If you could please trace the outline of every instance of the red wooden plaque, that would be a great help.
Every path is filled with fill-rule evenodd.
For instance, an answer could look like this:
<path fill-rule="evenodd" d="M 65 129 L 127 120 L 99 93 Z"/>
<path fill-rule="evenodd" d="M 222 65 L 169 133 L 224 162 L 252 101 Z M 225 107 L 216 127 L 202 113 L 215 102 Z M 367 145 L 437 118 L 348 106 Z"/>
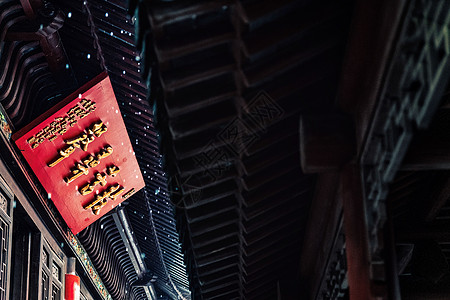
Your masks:
<path fill-rule="evenodd" d="M 20 131 L 13 135 L 13 139 L 67 224 L 75 235 L 137 191 L 143 188 L 145 184 L 132 148 L 107 72 L 101 74 L 33 122 Z"/>

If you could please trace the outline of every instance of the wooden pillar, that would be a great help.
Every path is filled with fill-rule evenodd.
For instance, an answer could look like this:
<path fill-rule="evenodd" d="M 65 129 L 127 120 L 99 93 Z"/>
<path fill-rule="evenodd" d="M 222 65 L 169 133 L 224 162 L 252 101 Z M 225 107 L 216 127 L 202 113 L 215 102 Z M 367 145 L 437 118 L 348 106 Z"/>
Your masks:
<path fill-rule="evenodd" d="M 304 239 L 306 241 L 303 246 L 300 262 L 299 282 L 301 282 L 300 288 L 306 299 L 316 299 L 322 282 L 326 276 L 327 268 L 329 261 L 330 253 L 332 249 L 335 236 L 340 224 L 342 216 L 342 204 L 336 196 L 339 183 L 339 172 L 322 173 L 318 176 L 313 199 L 309 214 L 309 218 Z"/>
<path fill-rule="evenodd" d="M 346 237 L 346 248 L 348 277 L 350 300 L 368 300 L 375 299 L 372 295 L 371 291 L 369 246 L 367 224 L 361 178 L 360 170 L 356 164 L 348 164 L 343 169 L 341 177 L 340 190 L 340 196 L 342 197 L 344 212 L 344 226 Z"/>

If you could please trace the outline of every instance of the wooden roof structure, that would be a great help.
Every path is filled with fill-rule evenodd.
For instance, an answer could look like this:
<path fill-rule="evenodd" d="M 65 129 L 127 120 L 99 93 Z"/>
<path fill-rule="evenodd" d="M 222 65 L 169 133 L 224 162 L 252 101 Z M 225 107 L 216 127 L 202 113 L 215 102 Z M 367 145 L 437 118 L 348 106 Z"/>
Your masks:
<path fill-rule="evenodd" d="M 179 230 L 187 260 L 193 299 L 276 299 L 279 288 L 286 294 L 296 294 L 299 262 L 316 176 L 303 173 L 300 168 L 298 125 L 300 114 L 319 112 L 325 107 L 332 107 L 337 88 L 349 27 L 352 5 L 350 1 L 335 3 L 331 1 L 204 1 L 187 1 L 166 3 L 140 2 L 136 15 L 140 42 L 143 48 L 144 70 L 148 70 L 151 90 L 149 99 L 154 106 L 166 168 L 170 177 L 172 200 L 178 207 Z"/>
<path fill-rule="evenodd" d="M 445 217 L 448 195 L 448 94 L 450 45 L 448 33 L 450 18 L 449 4 L 444 1 L 262 1 L 243 0 L 237 1 L 130 2 L 137 19 L 138 37 L 146 76 L 151 88 L 149 101 L 154 105 L 172 200 L 178 207 L 178 226 L 188 264 L 192 296 L 197 299 L 393 299 L 442 299 L 450 295 L 445 287 L 448 273 Z M 431 271 L 422 263 L 414 274 L 411 270 L 419 258 L 441 252 Z M 431 203 L 422 198 L 431 194 Z"/>

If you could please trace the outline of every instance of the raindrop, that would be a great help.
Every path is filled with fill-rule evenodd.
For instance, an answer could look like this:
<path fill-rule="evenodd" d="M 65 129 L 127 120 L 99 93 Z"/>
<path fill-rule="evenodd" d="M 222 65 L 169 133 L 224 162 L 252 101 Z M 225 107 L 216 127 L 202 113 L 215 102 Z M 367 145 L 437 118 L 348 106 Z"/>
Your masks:
<path fill-rule="evenodd" d="M 69 64 L 67 64 L 65 65 L 66 69 L 69 69 Z"/>
<path fill-rule="evenodd" d="M 105 16 L 106 17 L 110 16 L 109 15 L 106 11 Z"/>
<path fill-rule="evenodd" d="M 72 17 L 72 13 L 70 11 L 67 16 L 69 17 L 67 18 L 71 18 Z"/>
<path fill-rule="evenodd" d="M 90 59 L 91 55 L 89 54 L 87 54 L 87 59 Z"/>
<path fill-rule="evenodd" d="M 114 35 L 112 31 L 110 34 L 110 36 L 113 36 Z"/>

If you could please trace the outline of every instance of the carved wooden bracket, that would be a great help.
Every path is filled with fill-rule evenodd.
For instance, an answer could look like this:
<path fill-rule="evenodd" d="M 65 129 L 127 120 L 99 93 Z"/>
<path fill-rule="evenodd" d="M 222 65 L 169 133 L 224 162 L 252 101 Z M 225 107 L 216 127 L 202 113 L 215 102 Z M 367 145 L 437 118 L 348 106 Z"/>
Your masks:
<path fill-rule="evenodd" d="M 50 69 L 53 73 L 57 74 L 63 71 L 68 61 L 58 31 L 64 24 L 64 15 L 60 10 L 55 16 L 52 21 L 45 26 L 41 25 L 34 31 L 19 31 L 14 29 L 14 27 L 8 32 L 5 39 L 8 41 L 39 41 L 45 56 L 46 56 Z"/>
<path fill-rule="evenodd" d="M 355 132 L 352 119 L 348 115 L 337 114 L 307 115 L 303 115 L 300 120 L 300 156 L 302 169 L 304 173 L 319 173 L 336 171 L 346 163 L 353 158 L 356 152 Z"/>

